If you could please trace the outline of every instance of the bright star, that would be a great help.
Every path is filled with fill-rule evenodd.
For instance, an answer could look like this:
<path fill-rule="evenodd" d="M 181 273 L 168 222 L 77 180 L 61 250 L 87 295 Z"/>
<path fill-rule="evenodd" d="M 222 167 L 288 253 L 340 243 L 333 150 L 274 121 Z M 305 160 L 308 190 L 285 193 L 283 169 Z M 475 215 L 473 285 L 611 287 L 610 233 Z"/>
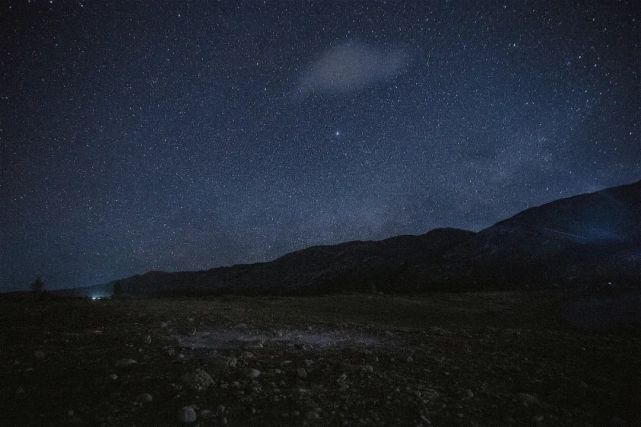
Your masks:
<path fill-rule="evenodd" d="M 337 137 L 341 135 L 341 132 L 338 130 L 335 131 L 335 136 L 337 136 Z"/>

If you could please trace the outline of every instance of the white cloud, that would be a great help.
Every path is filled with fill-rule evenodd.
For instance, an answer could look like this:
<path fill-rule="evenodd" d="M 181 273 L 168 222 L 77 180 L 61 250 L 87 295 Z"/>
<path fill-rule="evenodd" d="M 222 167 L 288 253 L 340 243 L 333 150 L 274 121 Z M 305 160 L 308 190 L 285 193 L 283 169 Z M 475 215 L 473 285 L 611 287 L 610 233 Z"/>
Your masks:
<path fill-rule="evenodd" d="M 409 62 L 410 56 L 405 50 L 399 48 L 391 49 L 382 49 L 351 41 L 332 48 L 325 52 L 315 61 L 309 65 L 299 78 L 297 86 L 297 95 L 304 97 L 312 93 L 339 93 L 357 90 L 372 84 L 392 77 L 400 73 Z"/>

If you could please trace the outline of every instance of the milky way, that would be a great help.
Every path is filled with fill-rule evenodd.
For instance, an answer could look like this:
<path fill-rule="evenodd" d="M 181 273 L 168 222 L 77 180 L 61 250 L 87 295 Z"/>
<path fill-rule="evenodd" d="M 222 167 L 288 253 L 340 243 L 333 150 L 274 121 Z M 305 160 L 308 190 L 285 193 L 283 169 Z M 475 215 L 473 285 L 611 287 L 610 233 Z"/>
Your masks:
<path fill-rule="evenodd" d="M 530 206 L 562 197 L 641 179 L 641 17 L 632 0 L 600 5 L 596 2 L 468 2 L 282 1 L 252 2 L 172 1 L 136 2 L 32 0 L 0 4 L 0 290 L 26 288 L 35 275 L 42 274 L 51 288 L 96 284 L 150 270 L 182 270 L 267 260 L 310 245 L 420 233 L 444 225 L 478 230 Z"/>

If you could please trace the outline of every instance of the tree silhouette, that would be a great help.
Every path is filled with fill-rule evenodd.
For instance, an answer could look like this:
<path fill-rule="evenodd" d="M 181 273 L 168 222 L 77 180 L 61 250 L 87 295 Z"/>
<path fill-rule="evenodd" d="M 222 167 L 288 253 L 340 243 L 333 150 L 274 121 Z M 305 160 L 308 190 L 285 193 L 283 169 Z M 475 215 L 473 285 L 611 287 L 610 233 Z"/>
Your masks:
<path fill-rule="evenodd" d="M 44 282 L 40 276 L 38 276 L 31 284 L 31 286 L 32 292 L 36 293 L 40 293 L 44 290 L 45 286 Z"/>

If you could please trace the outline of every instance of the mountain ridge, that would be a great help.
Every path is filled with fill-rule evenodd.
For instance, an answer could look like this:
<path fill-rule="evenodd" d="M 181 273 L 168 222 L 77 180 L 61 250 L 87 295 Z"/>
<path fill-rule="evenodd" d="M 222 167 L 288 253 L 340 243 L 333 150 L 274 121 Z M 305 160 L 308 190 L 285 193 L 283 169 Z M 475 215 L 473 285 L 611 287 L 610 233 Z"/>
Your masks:
<path fill-rule="evenodd" d="M 153 271 L 97 286 L 60 291 L 72 295 L 109 294 L 115 284 L 129 295 L 195 295 L 224 293 L 275 294 L 323 293 L 347 291 L 419 292 L 440 289 L 458 290 L 538 288 L 568 286 L 599 286 L 609 283 L 619 283 L 635 286 L 641 286 L 641 180 L 632 183 L 559 199 L 526 209 L 476 233 L 454 228 L 438 228 L 419 235 L 399 235 L 376 241 L 350 241 L 332 245 L 318 245 L 287 253 L 271 261 L 214 268 L 200 271 L 166 272 Z"/>

